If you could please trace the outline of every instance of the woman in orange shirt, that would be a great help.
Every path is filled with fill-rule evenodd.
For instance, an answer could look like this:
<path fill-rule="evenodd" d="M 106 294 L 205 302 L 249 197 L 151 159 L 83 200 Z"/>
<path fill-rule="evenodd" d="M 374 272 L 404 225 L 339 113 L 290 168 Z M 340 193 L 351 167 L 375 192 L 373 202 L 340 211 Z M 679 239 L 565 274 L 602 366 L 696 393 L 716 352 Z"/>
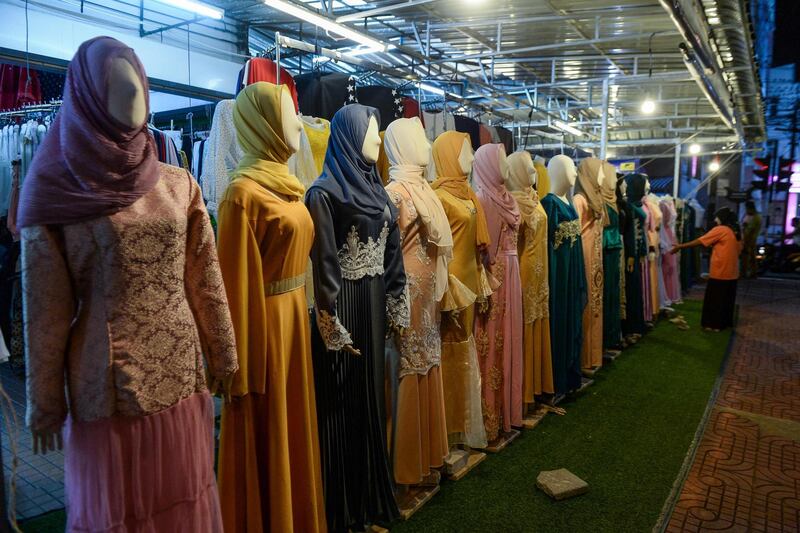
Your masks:
<path fill-rule="evenodd" d="M 733 325 L 737 280 L 739 276 L 739 263 L 738 258 L 741 251 L 740 234 L 736 216 L 729 208 L 721 208 L 715 215 L 715 221 L 717 225 L 701 237 L 690 242 L 676 245 L 671 251 L 673 254 L 682 249 L 702 245 L 708 247 L 712 247 L 709 276 L 704 299 L 701 323 L 704 329 L 712 331 L 719 331 Z"/>

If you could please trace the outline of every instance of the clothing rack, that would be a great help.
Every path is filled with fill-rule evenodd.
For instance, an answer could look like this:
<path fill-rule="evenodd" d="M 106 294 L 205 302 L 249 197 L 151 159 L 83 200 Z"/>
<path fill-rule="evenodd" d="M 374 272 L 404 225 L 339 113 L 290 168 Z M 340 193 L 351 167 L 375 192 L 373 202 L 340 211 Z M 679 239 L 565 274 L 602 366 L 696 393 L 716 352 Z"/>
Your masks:
<path fill-rule="evenodd" d="M 323 47 L 296 39 L 284 36 L 279 32 L 275 32 L 275 41 L 276 84 L 280 84 L 280 70 L 281 48 L 287 48 L 307 52 L 315 55 L 329 58 L 337 62 L 341 62 L 360 67 L 373 73 L 381 74 L 394 79 L 401 80 L 405 83 L 425 82 L 424 79 L 393 68 L 383 66 L 358 57 L 348 56 L 336 50 Z M 488 112 L 511 121 L 511 116 L 506 114 L 493 112 L 490 107 L 456 95 L 449 95 L 445 102 L 452 102 L 457 103 Z"/>
<path fill-rule="evenodd" d="M 24 117 L 33 113 L 43 113 L 56 112 L 61 106 L 63 102 L 62 100 L 53 100 L 48 103 L 26 105 L 16 109 L 0 111 L 0 118 Z"/>

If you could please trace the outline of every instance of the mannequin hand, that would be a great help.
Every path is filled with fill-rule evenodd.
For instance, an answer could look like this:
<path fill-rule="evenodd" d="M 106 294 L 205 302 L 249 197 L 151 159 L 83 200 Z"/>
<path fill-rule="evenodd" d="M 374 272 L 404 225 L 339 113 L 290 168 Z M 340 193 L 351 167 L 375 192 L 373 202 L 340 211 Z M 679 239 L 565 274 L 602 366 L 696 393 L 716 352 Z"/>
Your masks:
<path fill-rule="evenodd" d="M 223 378 L 218 378 L 216 377 L 212 379 L 210 387 L 210 393 L 213 395 L 221 395 L 225 403 L 231 403 L 231 392 L 233 381 L 233 375 Z"/>
<path fill-rule="evenodd" d="M 389 330 L 387 333 L 387 338 L 392 335 L 400 336 L 404 335 L 405 331 L 404 327 L 393 324 L 391 324 Z"/>
<path fill-rule="evenodd" d="M 457 309 L 446 313 L 449 317 L 450 320 L 455 327 L 460 330 L 462 329 L 459 320 L 460 313 Z"/>
<path fill-rule="evenodd" d="M 632 273 L 634 269 L 634 257 L 633 259 L 632 257 L 627 259 L 627 271 L 630 273 Z"/>
<path fill-rule="evenodd" d="M 478 309 L 479 314 L 484 315 L 489 311 L 490 303 L 488 298 L 483 301 L 479 302 Z"/>
<path fill-rule="evenodd" d="M 57 427 L 32 431 L 33 441 L 33 453 L 37 454 L 41 453 L 43 455 L 49 451 L 62 450 L 63 446 L 63 441 L 61 429 L 61 424 Z"/>
<path fill-rule="evenodd" d="M 361 356 L 361 351 L 355 348 L 354 348 L 352 344 L 346 344 L 342 349 L 342 351 L 356 356 Z"/>
<path fill-rule="evenodd" d="M 656 257 L 656 253 L 654 251 L 650 251 L 648 254 L 648 259 L 651 261 L 655 261 Z"/>

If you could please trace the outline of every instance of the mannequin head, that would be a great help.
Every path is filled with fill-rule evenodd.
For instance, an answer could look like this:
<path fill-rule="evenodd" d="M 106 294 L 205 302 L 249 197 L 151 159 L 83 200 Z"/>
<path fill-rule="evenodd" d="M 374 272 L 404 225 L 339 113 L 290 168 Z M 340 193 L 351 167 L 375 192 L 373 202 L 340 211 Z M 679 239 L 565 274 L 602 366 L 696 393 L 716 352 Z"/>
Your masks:
<path fill-rule="evenodd" d="M 381 142 L 378 123 L 375 116 L 371 116 L 362 146 L 362 155 L 367 162 L 372 164 L 376 163 L 378 158 Z"/>
<path fill-rule="evenodd" d="M 470 140 L 468 138 L 464 138 L 461 149 L 459 157 L 459 164 L 462 171 L 465 175 L 469 175 L 472 170 L 474 159 L 474 154 Z"/>
<path fill-rule="evenodd" d="M 576 167 L 572 159 L 565 155 L 559 154 L 554 157 L 549 161 L 547 169 L 551 184 L 551 192 L 557 196 L 565 198 L 571 187 L 574 186 L 577 176 L 577 172 Z"/>
<path fill-rule="evenodd" d="M 424 128 L 418 117 L 398 119 L 389 124 L 384 135 L 384 147 L 390 167 L 404 165 L 419 167 L 427 167 L 430 161 L 430 144 L 427 139 Z"/>
<path fill-rule="evenodd" d="M 283 135 L 287 146 L 292 153 L 296 153 L 300 147 L 300 140 L 303 127 L 302 123 L 296 113 L 293 100 L 287 86 L 281 85 L 280 109 Z"/>
<path fill-rule="evenodd" d="M 509 176 L 506 181 L 506 185 L 509 191 L 527 191 L 535 188 L 537 177 L 537 172 L 532 158 L 529 152 L 525 151 L 518 151 L 508 156 L 508 161 L 510 168 Z"/>
<path fill-rule="evenodd" d="M 147 104 L 143 85 L 136 71 L 129 61 L 122 57 L 116 57 L 111 62 L 108 81 L 107 103 L 109 114 L 120 123 L 131 128 L 137 128 L 145 123 L 147 111 Z"/>

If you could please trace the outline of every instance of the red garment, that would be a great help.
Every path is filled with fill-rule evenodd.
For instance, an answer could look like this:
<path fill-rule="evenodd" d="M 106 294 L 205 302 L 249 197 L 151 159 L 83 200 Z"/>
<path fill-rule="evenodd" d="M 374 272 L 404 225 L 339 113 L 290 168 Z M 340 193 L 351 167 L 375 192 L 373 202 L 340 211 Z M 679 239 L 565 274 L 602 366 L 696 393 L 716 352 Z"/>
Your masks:
<path fill-rule="evenodd" d="M 16 107 L 17 96 L 20 73 L 20 68 L 12 65 L 4 64 L 0 66 L 0 110 L 9 110 Z"/>
<path fill-rule="evenodd" d="M 247 78 L 244 83 L 247 85 L 261 81 L 275 84 L 277 75 L 276 65 L 272 60 L 265 58 L 254 58 L 249 60 L 249 64 L 247 70 Z M 299 112 L 298 98 L 294 78 L 281 66 L 280 80 L 280 84 L 288 87 L 294 103 L 296 112 Z"/>
<path fill-rule="evenodd" d="M 20 74 L 16 101 L 18 107 L 23 105 L 41 103 L 42 101 L 42 93 L 37 71 L 24 68 L 20 68 Z"/>
<path fill-rule="evenodd" d="M 424 117 L 421 111 L 420 106 L 418 101 L 412 98 L 408 97 L 403 97 L 403 103 L 404 109 L 403 118 L 409 118 L 418 117 L 422 123 L 424 128 Z"/>
<path fill-rule="evenodd" d="M 489 144 L 493 143 L 491 132 L 486 125 L 480 124 L 480 142 L 481 146 L 485 144 Z"/>

